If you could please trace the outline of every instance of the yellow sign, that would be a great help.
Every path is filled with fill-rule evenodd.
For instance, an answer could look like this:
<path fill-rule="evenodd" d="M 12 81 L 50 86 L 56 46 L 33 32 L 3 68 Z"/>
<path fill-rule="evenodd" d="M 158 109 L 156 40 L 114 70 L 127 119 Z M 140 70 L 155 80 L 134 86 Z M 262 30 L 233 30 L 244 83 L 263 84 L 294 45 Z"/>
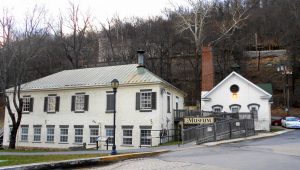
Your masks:
<path fill-rule="evenodd" d="M 201 118 L 184 118 L 184 124 L 209 124 L 214 123 L 214 118 L 212 117 L 203 117 Z"/>

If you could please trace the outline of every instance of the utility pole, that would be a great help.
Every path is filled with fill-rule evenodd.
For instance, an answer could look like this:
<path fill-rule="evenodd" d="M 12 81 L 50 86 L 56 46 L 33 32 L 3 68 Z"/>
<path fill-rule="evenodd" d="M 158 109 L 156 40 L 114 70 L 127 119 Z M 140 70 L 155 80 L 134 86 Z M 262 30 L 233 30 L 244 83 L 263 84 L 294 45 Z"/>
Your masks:
<path fill-rule="evenodd" d="M 260 52 L 258 48 L 258 37 L 256 32 L 255 35 L 255 46 L 256 50 L 257 62 L 257 69 L 259 72 L 260 68 Z"/>

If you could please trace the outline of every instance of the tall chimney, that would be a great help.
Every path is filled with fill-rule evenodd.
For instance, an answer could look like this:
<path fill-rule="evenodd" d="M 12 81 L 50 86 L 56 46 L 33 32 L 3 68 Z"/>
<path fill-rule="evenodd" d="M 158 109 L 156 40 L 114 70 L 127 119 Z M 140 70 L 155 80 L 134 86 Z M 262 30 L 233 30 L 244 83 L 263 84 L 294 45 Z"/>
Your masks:
<path fill-rule="evenodd" d="M 144 61 L 144 55 L 145 51 L 143 50 L 139 50 L 137 51 L 138 57 L 138 67 L 144 67 L 145 66 Z"/>
<path fill-rule="evenodd" d="M 215 79 L 214 73 L 215 75 L 214 71 L 213 58 L 212 47 L 210 46 L 206 46 L 208 47 L 202 47 L 202 91 L 210 91 L 214 86 L 214 77 Z"/>

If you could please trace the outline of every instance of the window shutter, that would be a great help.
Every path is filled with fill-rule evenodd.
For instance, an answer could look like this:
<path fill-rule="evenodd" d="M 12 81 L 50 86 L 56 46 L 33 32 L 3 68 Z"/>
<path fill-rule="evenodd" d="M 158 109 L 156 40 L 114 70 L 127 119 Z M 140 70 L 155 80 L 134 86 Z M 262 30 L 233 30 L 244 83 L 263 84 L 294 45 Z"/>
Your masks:
<path fill-rule="evenodd" d="M 88 111 L 89 99 L 89 95 L 85 95 L 84 104 L 84 110 L 87 111 Z"/>
<path fill-rule="evenodd" d="M 72 99 L 71 104 L 71 111 L 75 111 L 75 96 L 72 96 L 72 97 L 71 101 Z"/>
<path fill-rule="evenodd" d="M 156 92 L 152 92 L 152 97 L 151 95 L 152 102 L 151 100 L 152 109 L 155 110 L 156 110 Z"/>
<path fill-rule="evenodd" d="M 136 110 L 140 110 L 140 93 L 136 93 Z"/>
<path fill-rule="evenodd" d="M 107 94 L 107 105 L 106 110 L 110 111 L 114 110 L 114 95 L 112 94 Z"/>
<path fill-rule="evenodd" d="M 32 112 L 33 112 L 33 108 L 34 98 L 31 97 L 30 100 L 30 106 L 29 111 Z"/>
<path fill-rule="evenodd" d="M 58 96 L 56 96 L 56 104 L 55 105 L 56 109 L 55 107 L 56 112 L 59 112 L 60 102 L 60 97 Z"/>
<path fill-rule="evenodd" d="M 107 100 L 106 98 L 106 102 L 107 106 L 106 104 L 106 110 L 110 110 L 110 95 L 108 93 L 106 96 Z"/>
<path fill-rule="evenodd" d="M 44 100 L 44 112 L 47 112 L 48 108 L 47 109 L 48 105 L 48 97 L 45 97 Z"/>

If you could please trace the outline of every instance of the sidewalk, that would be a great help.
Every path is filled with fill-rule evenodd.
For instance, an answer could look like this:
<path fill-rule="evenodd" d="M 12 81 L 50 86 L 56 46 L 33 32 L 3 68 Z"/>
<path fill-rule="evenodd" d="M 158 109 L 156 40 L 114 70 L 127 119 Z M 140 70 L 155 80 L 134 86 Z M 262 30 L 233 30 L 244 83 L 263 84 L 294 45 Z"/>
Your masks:
<path fill-rule="evenodd" d="M 257 139 L 276 136 L 287 132 L 294 131 L 289 129 L 285 130 L 271 133 L 260 133 L 254 136 L 247 137 L 243 138 L 233 139 L 207 143 L 199 145 L 197 145 L 193 142 L 182 145 L 177 145 L 165 146 L 146 148 L 136 149 L 122 150 L 118 150 L 119 155 L 115 155 L 92 158 L 79 159 L 54 162 L 35 163 L 33 164 L 19 165 L 7 167 L 1 167 L 0 170 L 3 169 L 48 169 L 68 167 L 72 167 L 80 165 L 82 166 L 87 165 L 92 165 L 115 162 L 127 159 L 137 158 L 144 157 L 152 156 L 167 152 L 185 150 L 189 149 L 198 148 L 209 147 L 227 143 L 237 142 L 241 141 Z M 58 152 L 36 152 L 32 153 L 12 152 L 0 152 L 0 155 L 51 155 L 49 154 L 55 155 L 78 154 L 99 154 L 104 153 L 108 154 L 112 151 L 108 150 L 103 151 L 80 151 Z"/>

